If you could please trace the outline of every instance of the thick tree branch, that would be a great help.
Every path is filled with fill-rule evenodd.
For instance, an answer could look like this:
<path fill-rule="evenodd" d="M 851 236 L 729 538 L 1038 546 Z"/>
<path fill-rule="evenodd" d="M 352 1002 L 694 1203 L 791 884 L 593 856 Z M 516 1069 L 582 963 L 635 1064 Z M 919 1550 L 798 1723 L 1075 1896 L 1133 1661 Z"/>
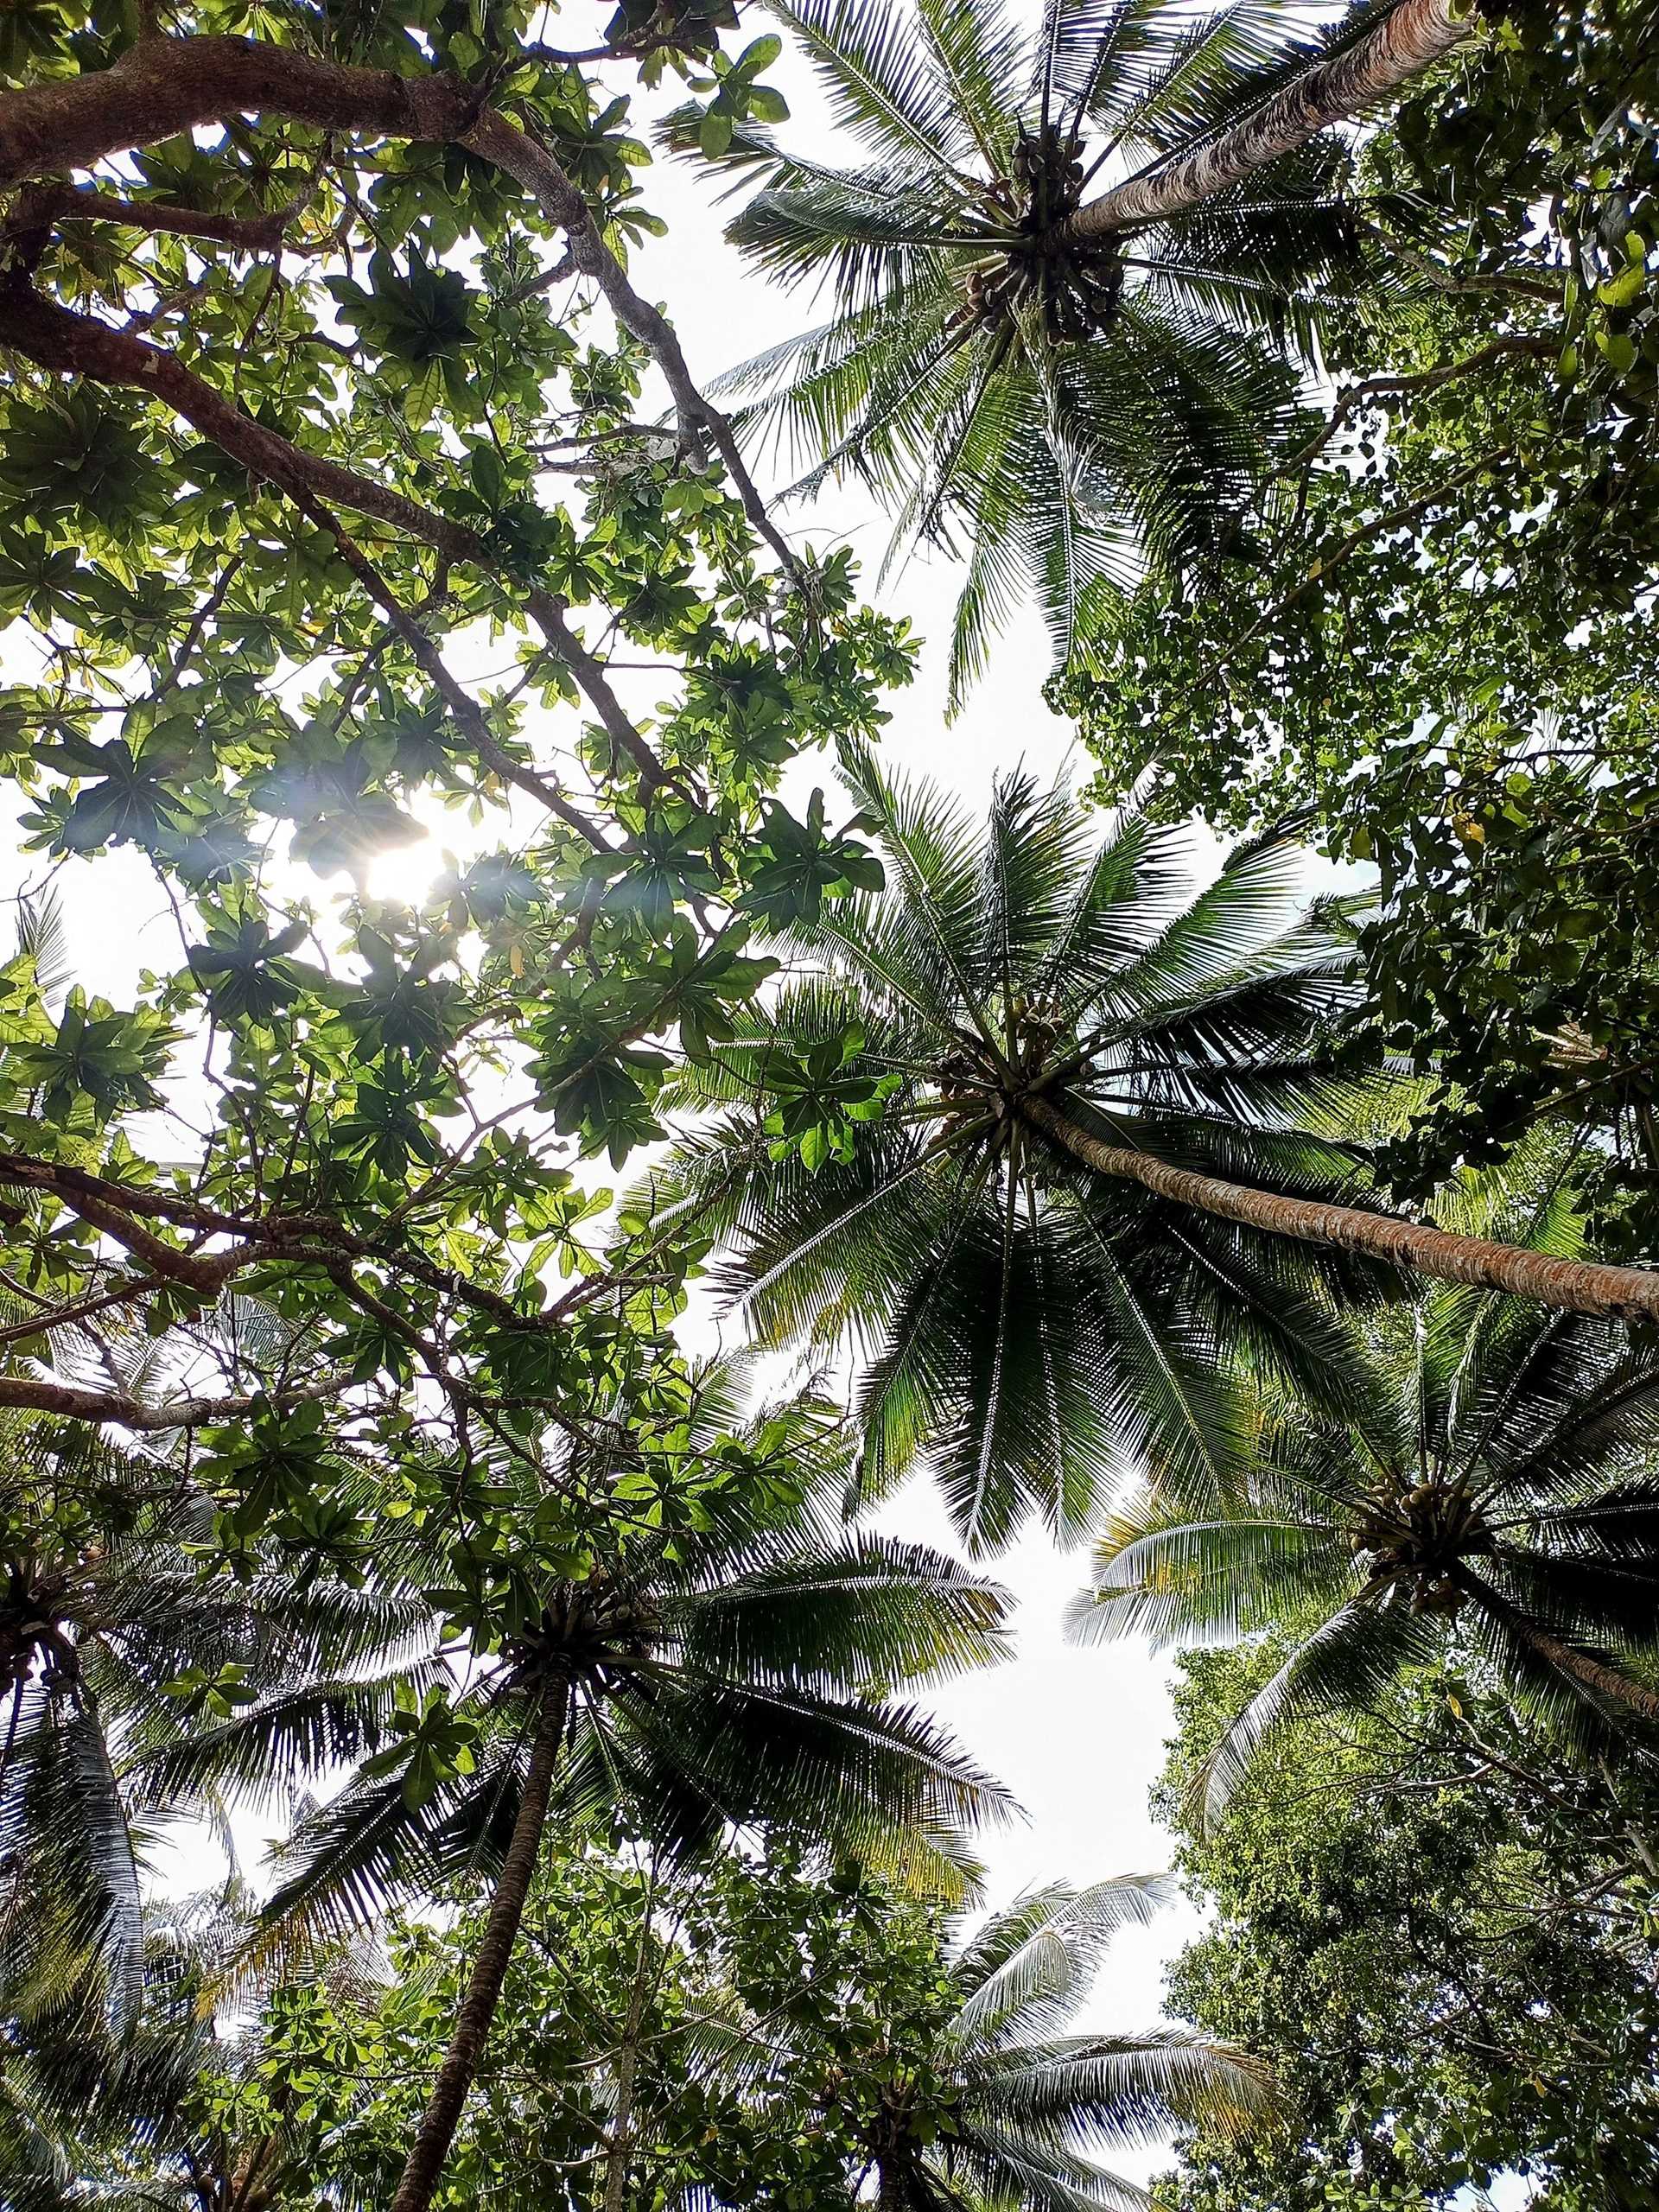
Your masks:
<path fill-rule="evenodd" d="M 569 666 L 612 740 L 652 788 L 668 780 L 664 770 L 620 704 L 599 660 L 575 638 L 558 596 L 505 570 L 476 532 L 334 461 L 312 454 L 250 416 L 171 353 L 137 336 L 65 308 L 16 277 L 0 290 L 0 341 L 45 369 L 147 392 L 257 475 L 277 487 L 304 510 L 318 499 L 372 517 L 429 545 L 445 559 L 493 575 L 520 598 L 554 652 Z"/>
<path fill-rule="evenodd" d="M 363 133 L 436 143 L 460 140 L 479 118 L 480 92 L 457 76 L 436 73 L 407 79 L 387 70 L 343 66 L 296 49 L 239 37 L 193 36 L 142 39 L 105 69 L 23 87 L 0 99 L 0 184 L 89 168 L 112 155 L 152 146 L 181 132 L 242 115 L 274 115 L 323 130 Z"/>
<path fill-rule="evenodd" d="M 183 130 L 243 114 L 283 118 L 326 130 L 461 145 L 494 163 L 524 188 L 567 237 L 575 267 L 595 281 L 620 325 L 651 350 L 668 383 L 683 430 L 710 436 L 721 454 L 750 520 L 792 578 L 800 573 L 794 554 L 771 523 L 728 422 L 698 391 L 671 325 L 636 289 L 601 237 L 582 194 L 549 149 L 498 110 L 481 105 L 478 88 L 448 73 L 415 78 L 323 60 L 296 50 L 232 36 L 143 39 L 105 70 L 0 96 L 0 184 L 86 168 L 111 156 L 161 142 Z"/>
<path fill-rule="evenodd" d="M 256 475 L 291 493 L 306 491 L 379 520 L 432 546 L 448 559 L 495 568 L 475 533 L 339 463 L 308 452 L 247 415 L 171 353 L 136 335 L 66 308 L 15 280 L 0 292 L 0 341 L 48 371 L 148 392 Z"/>
<path fill-rule="evenodd" d="M 109 1198 L 102 1180 L 65 1165 L 35 1161 L 23 1155 L 0 1155 L 0 1183 L 46 1191 L 59 1198 L 76 1216 L 122 1247 L 153 1275 L 188 1288 L 205 1298 L 216 1299 L 238 1263 L 232 1255 L 196 1255 L 178 1249 L 147 1230 L 135 1215 L 141 1210 Z"/>

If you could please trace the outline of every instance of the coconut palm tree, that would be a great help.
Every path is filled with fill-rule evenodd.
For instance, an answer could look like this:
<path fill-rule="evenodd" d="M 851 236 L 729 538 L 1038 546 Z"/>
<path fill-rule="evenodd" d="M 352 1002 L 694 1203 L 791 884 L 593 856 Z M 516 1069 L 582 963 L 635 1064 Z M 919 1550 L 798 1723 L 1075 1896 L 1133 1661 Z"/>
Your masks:
<path fill-rule="evenodd" d="M 199 1552 L 213 1538 L 213 1503 L 165 1460 L 124 1447 L 79 1425 L 11 1413 L 0 1424 L 0 1934 L 12 2007 L 26 2012 L 95 1980 L 117 2024 L 136 2016 L 143 1967 L 139 1869 L 143 1827 L 165 1806 L 132 1766 L 257 1700 L 273 1757 L 286 1756 L 296 1774 L 372 1745 L 407 1660 L 432 1637 L 430 1611 L 406 1585 L 376 1582 L 358 1588 L 320 1574 L 299 1588 L 285 1564 L 251 1546 L 240 1576 L 204 1567 Z"/>
<path fill-rule="evenodd" d="M 1290 1651 L 1218 1742 L 1199 1779 L 1212 1818 L 1276 1729 L 1302 1716 L 1367 1706 L 1401 1670 L 1437 1656 L 1449 1643 L 1491 1666 L 1514 1694 L 1580 1749 L 1598 1751 L 1659 1729 L 1659 1693 L 1624 1662 L 1659 1648 L 1659 1351 L 1609 1322 L 1457 1287 L 1431 1286 L 1414 1305 L 1345 1323 L 1351 1344 L 1343 1405 L 1313 1407 L 1268 1391 L 1261 1403 L 1254 1467 L 1238 1495 L 1200 1510 L 1166 1491 L 1117 1511 L 1099 1541 L 1095 1589 L 1077 1605 L 1073 1624 L 1085 1638 L 1149 1632 L 1158 1643 L 1233 1642 L 1276 1623 L 1287 1627 Z M 1448 1200 L 1446 1211 L 1463 1228 L 1527 1234 L 1538 1249 L 1568 1256 L 1580 1247 L 1580 1227 L 1559 1189 L 1529 1199 L 1496 1177 Z"/>
<path fill-rule="evenodd" d="M 1299 857 L 1283 834 L 1238 847 L 1210 887 L 1191 896 L 1179 836 L 1128 816 L 1104 837 L 1061 784 L 1045 792 L 1023 771 L 1001 782 L 982 831 L 947 796 L 892 779 L 865 750 L 846 756 L 849 786 L 887 858 L 887 888 L 833 906 L 791 941 L 796 972 L 735 1039 L 681 1081 L 677 1103 L 725 1113 L 687 1135 L 654 1183 L 652 1204 L 692 1212 L 729 1250 L 723 1279 L 767 1341 L 855 1342 L 866 1355 L 857 1389 L 867 1481 L 879 1490 L 926 1452 L 965 1541 L 999 1546 L 1033 1508 L 1061 1535 L 1079 1533 L 1119 1452 L 1184 1481 L 1226 1487 L 1249 1445 L 1247 1414 L 1217 1355 L 1230 1347 L 1313 1394 L 1340 1396 L 1349 1342 L 1329 1308 L 1405 1268 L 1593 1309 L 1659 1314 L 1659 1274 L 1513 1247 L 1371 1210 L 1359 1154 L 1344 1137 L 1368 1091 L 1344 1071 L 1332 1031 L 1357 988 L 1346 942 L 1294 905 Z"/>
<path fill-rule="evenodd" d="M 1106 2035 L 1071 2030 L 1111 1938 L 1122 1927 L 1147 1921 L 1167 1890 L 1160 1878 L 1121 1877 L 1078 1891 L 1060 1882 L 1026 1894 L 957 1942 L 945 1966 L 941 2001 L 892 2020 L 886 2037 L 887 2082 L 878 2107 L 866 2115 L 864 2182 L 873 2174 L 883 2212 L 962 2212 L 962 2209 L 1020 2205 L 1027 2212 L 1083 2212 L 1087 2206 L 1122 2212 L 1146 2204 L 1145 2192 L 1097 2164 L 1096 2154 L 1157 2139 L 1173 2126 L 1198 2120 L 1231 2131 L 1271 2106 L 1271 2081 L 1264 2066 L 1237 2049 L 1177 2028 Z"/>
<path fill-rule="evenodd" d="M 101 2015 L 72 2008 L 10 2028 L 0 2070 L 0 2200 L 10 2212 L 68 2212 L 92 2202 L 110 2212 L 262 2212 L 317 2199 L 319 2165 L 353 2120 L 293 2092 L 270 2032 L 271 1988 L 243 1988 L 239 2019 L 215 2012 L 214 1996 L 251 1929 L 257 1905 L 227 1840 L 228 1876 L 207 1891 L 153 1897 L 147 1909 L 143 2012 L 118 2035 Z M 385 1963 L 372 1947 L 358 1946 L 309 1965 L 305 1996 L 316 1995 L 319 1983 L 347 2018 L 385 1975 Z M 378 2196 L 374 2162 L 329 2158 L 327 2202 L 338 2212 L 370 2212 Z"/>
<path fill-rule="evenodd" d="M 1061 663 L 1103 622 L 1146 566 L 1176 574 L 1233 543 L 1245 504 L 1294 426 L 1323 301 L 1368 278 L 1344 194 L 1347 150 L 1327 127 L 1373 105 L 1468 35 L 1449 0 L 1362 7 L 1334 30 L 1311 35 L 1315 11 L 1274 0 L 1202 9 L 1185 0 L 1051 0 L 1029 31 L 1000 0 L 770 0 L 822 79 L 835 119 L 861 143 L 863 164 L 836 169 L 780 149 L 760 123 L 737 124 L 723 159 L 761 187 L 729 227 L 733 242 L 774 276 L 829 291 L 830 318 L 728 377 L 752 430 L 813 461 L 807 484 L 850 471 L 897 512 L 896 542 L 970 542 L 950 660 L 953 696 L 973 679 L 1015 595 L 1035 588 Z M 688 108 L 669 127 L 682 148 L 699 143 L 702 116 Z"/>
<path fill-rule="evenodd" d="M 569 1444 L 556 1488 L 605 1510 L 613 1533 L 579 1572 L 547 1571 L 531 1543 L 491 1601 L 512 1624 L 496 1656 L 450 1698 L 433 1695 L 406 1715 L 406 1757 L 378 1756 L 296 1830 L 266 1917 L 278 1942 L 359 1924 L 393 1897 L 484 1871 L 494 1887 L 450 2043 L 392 2203 L 396 2212 L 429 2204 L 485 2045 L 545 1834 L 623 1825 L 674 1864 L 714 1847 L 733 1827 L 785 1816 L 846 1847 L 880 1855 L 912 1847 L 937 1865 L 944 1836 L 1005 1804 L 1004 1795 L 915 1709 L 891 1701 L 878 1686 L 948 1674 L 1001 1656 L 1004 1593 L 946 1557 L 844 1528 L 847 1445 L 837 1410 L 811 1393 L 740 1420 L 747 1368 L 733 1362 L 696 1372 L 669 1423 L 631 1455 L 613 1444 Z M 174 1785 L 259 1787 L 266 1733 L 258 1707 L 159 1763 L 158 1776 Z M 491 1467 L 495 1483 L 520 1484 L 526 1529 L 547 1499 L 543 1477 L 508 1455 Z M 709 1472 L 688 1516 L 664 1509 L 690 1466 Z"/>

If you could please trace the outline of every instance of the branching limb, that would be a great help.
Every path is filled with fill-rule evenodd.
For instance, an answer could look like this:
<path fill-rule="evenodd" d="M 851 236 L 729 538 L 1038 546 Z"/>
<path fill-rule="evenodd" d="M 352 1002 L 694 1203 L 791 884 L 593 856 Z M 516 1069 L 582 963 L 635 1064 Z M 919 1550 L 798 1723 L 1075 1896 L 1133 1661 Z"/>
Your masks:
<path fill-rule="evenodd" d="M 520 598 L 553 652 L 568 665 L 609 735 L 651 788 L 668 780 L 664 770 L 620 704 L 599 659 L 576 639 L 558 596 L 505 570 L 477 532 L 321 454 L 314 454 L 250 416 L 171 353 L 143 339 L 63 308 L 20 281 L 0 290 L 0 341 L 46 369 L 147 392 L 167 405 L 205 437 L 314 515 L 317 500 L 365 514 L 432 547 L 442 558 L 493 575 Z"/>
<path fill-rule="evenodd" d="M 215 1294 L 238 1272 L 255 1264 L 284 1263 L 327 1268 L 342 1257 L 406 1274 L 429 1289 L 470 1306 L 505 1326 L 523 1330 L 552 1330 L 563 1325 L 568 1312 L 594 1285 L 577 1284 L 543 1313 L 533 1313 L 474 1278 L 440 1265 L 404 1243 L 389 1244 L 354 1234 L 328 1215 L 264 1215 L 251 1218 L 221 1211 L 181 1192 L 130 1185 L 61 1161 L 0 1152 L 0 1184 L 47 1192 L 136 1255 L 143 1244 L 166 1263 L 154 1268 L 168 1281 L 180 1281 L 180 1263 L 200 1270 L 201 1294 Z M 183 1253 L 143 1230 L 143 1221 L 158 1221 L 198 1237 L 216 1236 L 229 1239 L 233 1249 L 211 1254 Z"/>
<path fill-rule="evenodd" d="M 580 190 L 548 149 L 497 109 L 480 106 L 478 88 L 449 73 L 404 79 L 390 71 L 339 64 L 267 42 L 235 37 L 192 36 L 141 40 L 107 69 L 0 96 L 0 184 L 80 168 L 205 124 L 244 114 L 279 117 L 322 130 L 459 145 L 492 162 L 522 187 L 568 238 L 575 268 L 594 279 L 621 326 L 652 351 L 667 382 L 684 431 L 713 438 L 750 520 L 792 579 L 800 573 L 794 553 L 772 524 L 728 421 L 698 391 L 671 326 L 637 290 L 602 238 Z"/>
<path fill-rule="evenodd" d="M 1502 334 L 1463 359 L 1427 371 L 1403 374 L 1382 374 L 1369 378 L 1343 391 L 1318 435 L 1291 459 L 1281 473 L 1281 478 L 1295 476 L 1319 458 L 1331 441 L 1371 399 L 1389 395 L 1408 396 L 1430 392 L 1507 357 L 1553 358 L 1560 352 L 1560 340 L 1549 334 Z"/>
<path fill-rule="evenodd" d="M 21 195 L 5 228 L 11 233 L 23 232 L 63 222 L 105 220 L 131 229 L 181 236 L 221 244 L 250 254 L 296 250 L 286 242 L 286 229 L 298 211 L 298 202 L 257 217 L 223 214 L 156 202 L 133 200 L 95 188 L 64 184 L 34 187 Z"/>
<path fill-rule="evenodd" d="M 602 834 L 550 781 L 518 760 L 496 739 L 481 709 L 451 671 L 413 613 L 398 599 L 391 586 L 332 512 L 302 491 L 294 493 L 296 505 L 315 523 L 332 535 L 345 562 L 363 583 L 451 711 L 478 757 L 500 779 L 527 792 L 601 852 L 613 849 Z"/>
<path fill-rule="evenodd" d="M 1205 671 L 1198 683 L 1205 688 L 1224 674 L 1232 659 L 1334 570 L 1342 566 L 1368 543 L 1409 525 L 1486 471 L 1509 459 L 1510 449 L 1507 445 L 1487 451 L 1420 497 L 1383 511 L 1349 534 L 1329 555 L 1318 562 L 1295 585 L 1269 605 Z"/>

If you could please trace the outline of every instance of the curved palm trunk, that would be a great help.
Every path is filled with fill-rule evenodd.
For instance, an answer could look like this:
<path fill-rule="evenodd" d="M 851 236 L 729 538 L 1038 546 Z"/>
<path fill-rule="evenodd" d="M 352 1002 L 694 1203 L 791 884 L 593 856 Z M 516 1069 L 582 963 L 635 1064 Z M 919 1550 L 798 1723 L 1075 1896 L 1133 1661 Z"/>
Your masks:
<path fill-rule="evenodd" d="M 1533 1625 L 1516 1612 L 1505 1612 L 1506 1624 L 1513 1633 L 1557 1669 L 1598 1693 L 1638 1713 L 1650 1724 L 1659 1725 L 1659 1696 L 1630 1675 L 1575 1649 L 1558 1637 Z"/>
<path fill-rule="evenodd" d="M 1102 1174 L 1136 1183 L 1160 1198 L 1270 1234 L 1359 1253 L 1440 1280 L 1523 1296 L 1557 1308 L 1617 1319 L 1659 1319 L 1659 1272 L 1592 1262 L 1573 1261 L 1340 1205 L 1281 1196 L 1171 1165 L 1148 1154 L 1102 1141 L 1071 1120 L 1053 1102 L 1037 1095 L 1023 1102 L 1024 1116 L 1072 1158 Z"/>
<path fill-rule="evenodd" d="M 490 1907 L 472 1974 L 456 2016 L 454 2031 L 392 2201 L 391 2212 L 427 2212 L 477 2070 L 498 2003 L 539 1853 L 568 1709 L 568 1692 L 543 1703 L 532 1745 L 521 1802 Z"/>
<path fill-rule="evenodd" d="M 1423 72 L 1467 38 L 1474 26 L 1473 11 L 1454 16 L 1453 0 L 1401 0 L 1376 30 L 1343 54 L 1312 66 L 1237 123 L 1190 154 L 1163 161 L 1077 209 L 1061 231 L 1070 239 L 1099 238 L 1132 226 L 1157 222 L 1203 203 L 1268 163 L 1301 146 L 1330 125 L 1356 117 Z"/>

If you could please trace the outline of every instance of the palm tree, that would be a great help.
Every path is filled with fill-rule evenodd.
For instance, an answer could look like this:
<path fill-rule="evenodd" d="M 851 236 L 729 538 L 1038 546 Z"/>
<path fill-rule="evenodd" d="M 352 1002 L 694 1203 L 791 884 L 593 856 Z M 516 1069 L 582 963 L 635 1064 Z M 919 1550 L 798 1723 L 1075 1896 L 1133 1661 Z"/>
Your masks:
<path fill-rule="evenodd" d="M 301 1589 L 285 1564 L 251 1546 L 242 1577 L 205 1568 L 199 1554 L 213 1537 L 213 1504 L 165 1460 L 122 1447 L 80 1425 L 12 1413 L 0 1425 L 0 1939 L 12 2009 L 48 2008 L 95 1982 L 118 2024 L 137 2016 L 143 1942 L 135 1806 L 164 1809 L 135 1766 L 188 1740 L 219 1713 L 257 1700 L 273 1757 L 285 1756 L 296 1773 L 360 1752 L 390 1709 L 405 1656 L 430 1638 L 430 1613 L 415 1592 L 393 1583 L 353 1587 L 319 1575 Z"/>
<path fill-rule="evenodd" d="M 1083 2212 L 1090 2206 L 1122 2212 L 1147 2202 L 1144 2192 L 1096 2164 L 1095 2152 L 1154 2139 L 1173 2126 L 1201 2119 L 1230 2132 L 1271 2104 L 1268 2070 L 1241 2050 L 1180 2029 L 1109 2034 L 1066 2032 L 1093 1985 L 1102 1955 L 1116 1931 L 1150 1917 L 1166 1887 L 1159 1878 L 1121 1877 L 1079 1891 L 1058 1883 L 1027 1894 L 961 1941 L 945 1967 L 944 2004 L 893 2021 L 887 2036 L 887 2085 L 869 2119 L 863 2147 L 882 2212 L 964 2212 L 963 2209 L 1019 2205 L 1026 2212 Z"/>
<path fill-rule="evenodd" d="M 1130 815 L 1104 838 L 1061 785 L 1045 793 L 1022 772 L 1001 783 L 982 832 L 946 796 L 888 779 L 867 750 L 847 756 L 848 782 L 887 857 L 887 889 L 836 904 L 793 940 L 798 971 L 709 1065 L 682 1079 L 678 1104 L 727 1111 L 685 1137 L 654 1183 L 653 1204 L 690 1211 L 731 1249 L 724 1277 L 768 1341 L 856 1342 L 866 1355 L 857 1391 L 867 1481 L 880 1489 L 927 1452 L 963 1540 L 979 1548 L 1003 1544 L 1033 1508 L 1062 1535 L 1082 1532 L 1116 1452 L 1154 1463 L 1185 1484 L 1228 1484 L 1249 1443 L 1248 1418 L 1217 1354 L 1230 1347 L 1317 1395 L 1339 1398 L 1349 1339 L 1331 1317 L 1329 1294 L 1352 1297 L 1401 1268 L 1601 1310 L 1659 1314 L 1659 1274 L 1516 1248 L 1370 1211 L 1356 1149 L 1342 1139 L 1365 1094 L 1342 1070 L 1332 1031 L 1357 988 L 1347 946 L 1318 919 L 1290 920 L 1297 855 L 1282 834 L 1238 847 L 1208 888 L 1187 897 L 1179 836 Z"/>
<path fill-rule="evenodd" d="M 352 2121 L 292 2091 L 264 2010 L 232 2023 L 216 2014 L 213 1999 L 250 1928 L 256 1906 L 232 1849 L 227 1878 L 208 1891 L 153 1900 L 147 1910 L 143 2011 L 135 2024 L 117 2036 L 104 2018 L 72 2012 L 29 2022 L 5 2037 L 0 2077 L 0 2200 L 10 2212 L 68 2212 L 90 2203 L 117 2212 L 257 2212 L 317 2199 L 318 2165 Z M 380 1980 L 385 1962 L 359 1948 L 311 1966 L 345 2017 Z M 352 2161 L 330 2158 L 327 2201 L 338 2212 L 370 2212 L 378 2196 L 374 2171 L 346 2171 Z M 275 1994 L 264 1988 L 240 1992 L 245 2000 Z"/>
<path fill-rule="evenodd" d="M 728 377 L 751 427 L 815 464 L 805 483 L 850 470 L 898 513 L 895 542 L 972 542 L 951 651 L 952 696 L 974 678 L 1015 594 L 1035 588 L 1061 664 L 1103 623 L 1147 563 L 1172 575 L 1224 550 L 1295 420 L 1303 372 L 1315 356 L 1320 304 L 1365 276 L 1358 232 L 1342 198 L 1347 150 L 1325 128 L 1379 100 L 1467 35 L 1449 0 L 1407 0 L 1386 15 L 1370 6 L 1322 39 L 1298 35 L 1308 11 L 1274 0 L 1201 10 L 1184 0 L 1050 0 L 1030 33 L 996 0 L 770 0 L 817 68 L 835 116 L 868 154 L 862 166 L 836 169 L 779 149 L 763 125 L 738 124 L 725 159 L 761 185 L 728 232 L 769 274 L 830 290 L 830 317 Z M 670 137 L 683 148 L 697 143 L 698 111 L 672 118 Z"/>
<path fill-rule="evenodd" d="M 1115 1514 L 1099 1543 L 1096 1586 L 1074 1615 L 1084 1637 L 1149 1631 L 1157 1642 L 1236 1641 L 1275 1624 L 1287 1626 L 1289 1654 L 1229 1727 L 1198 1778 L 1212 1818 L 1276 1729 L 1303 1716 L 1367 1706 L 1402 1670 L 1434 1657 L 1449 1641 L 1495 1669 L 1512 1693 L 1580 1749 L 1600 1751 L 1659 1726 L 1659 1694 L 1620 1661 L 1659 1648 L 1659 1351 L 1605 1321 L 1459 1287 L 1434 1286 L 1413 1306 L 1346 1324 L 1351 1346 L 1340 1408 L 1263 1398 L 1255 1464 L 1238 1494 L 1198 1514 L 1175 1496 L 1150 1497 Z M 1515 1227 L 1542 1249 L 1568 1255 L 1579 1248 L 1580 1228 L 1559 1189 L 1524 1202 L 1496 1178 L 1448 1201 L 1446 1211 L 1465 1227 Z"/>
<path fill-rule="evenodd" d="M 411 1759 L 442 1744 L 423 1781 L 378 1758 L 296 1830 L 267 1918 L 278 1940 L 360 1923 L 391 1897 L 486 1869 L 495 1880 L 451 2040 L 391 2206 L 414 2212 L 429 2202 L 482 2053 L 546 1831 L 630 1826 L 671 1864 L 711 1849 L 731 1827 L 784 1815 L 865 1853 L 893 1853 L 912 1833 L 936 1859 L 944 1845 L 922 1841 L 1003 1806 L 1003 1794 L 915 1709 L 885 1700 L 876 1687 L 976 1666 L 1001 1656 L 1004 1593 L 944 1556 L 845 1529 L 846 1446 L 836 1409 L 808 1394 L 740 1424 L 737 1408 L 746 1369 L 738 1362 L 698 1372 L 671 1426 L 671 1461 L 718 1469 L 688 1522 L 663 1521 L 651 1478 L 675 1479 L 661 1452 L 643 1446 L 637 1459 L 573 1444 L 558 1486 L 608 1505 L 618 1535 L 584 1573 L 543 1573 L 528 1550 L 501 1602 L 515 1623 L 498 1654 L 454 1699 L 429 1702 L 410 1730 Z M 167 1777 L 198 1789 L 231 1776 L 256 1785 L 264 1738 L 258 1708 L 161 1764 Z M 527 1527 L 547 1496 L 541 1476 L 505 1459 L 493 1475 L 521 1484 Z"/>

